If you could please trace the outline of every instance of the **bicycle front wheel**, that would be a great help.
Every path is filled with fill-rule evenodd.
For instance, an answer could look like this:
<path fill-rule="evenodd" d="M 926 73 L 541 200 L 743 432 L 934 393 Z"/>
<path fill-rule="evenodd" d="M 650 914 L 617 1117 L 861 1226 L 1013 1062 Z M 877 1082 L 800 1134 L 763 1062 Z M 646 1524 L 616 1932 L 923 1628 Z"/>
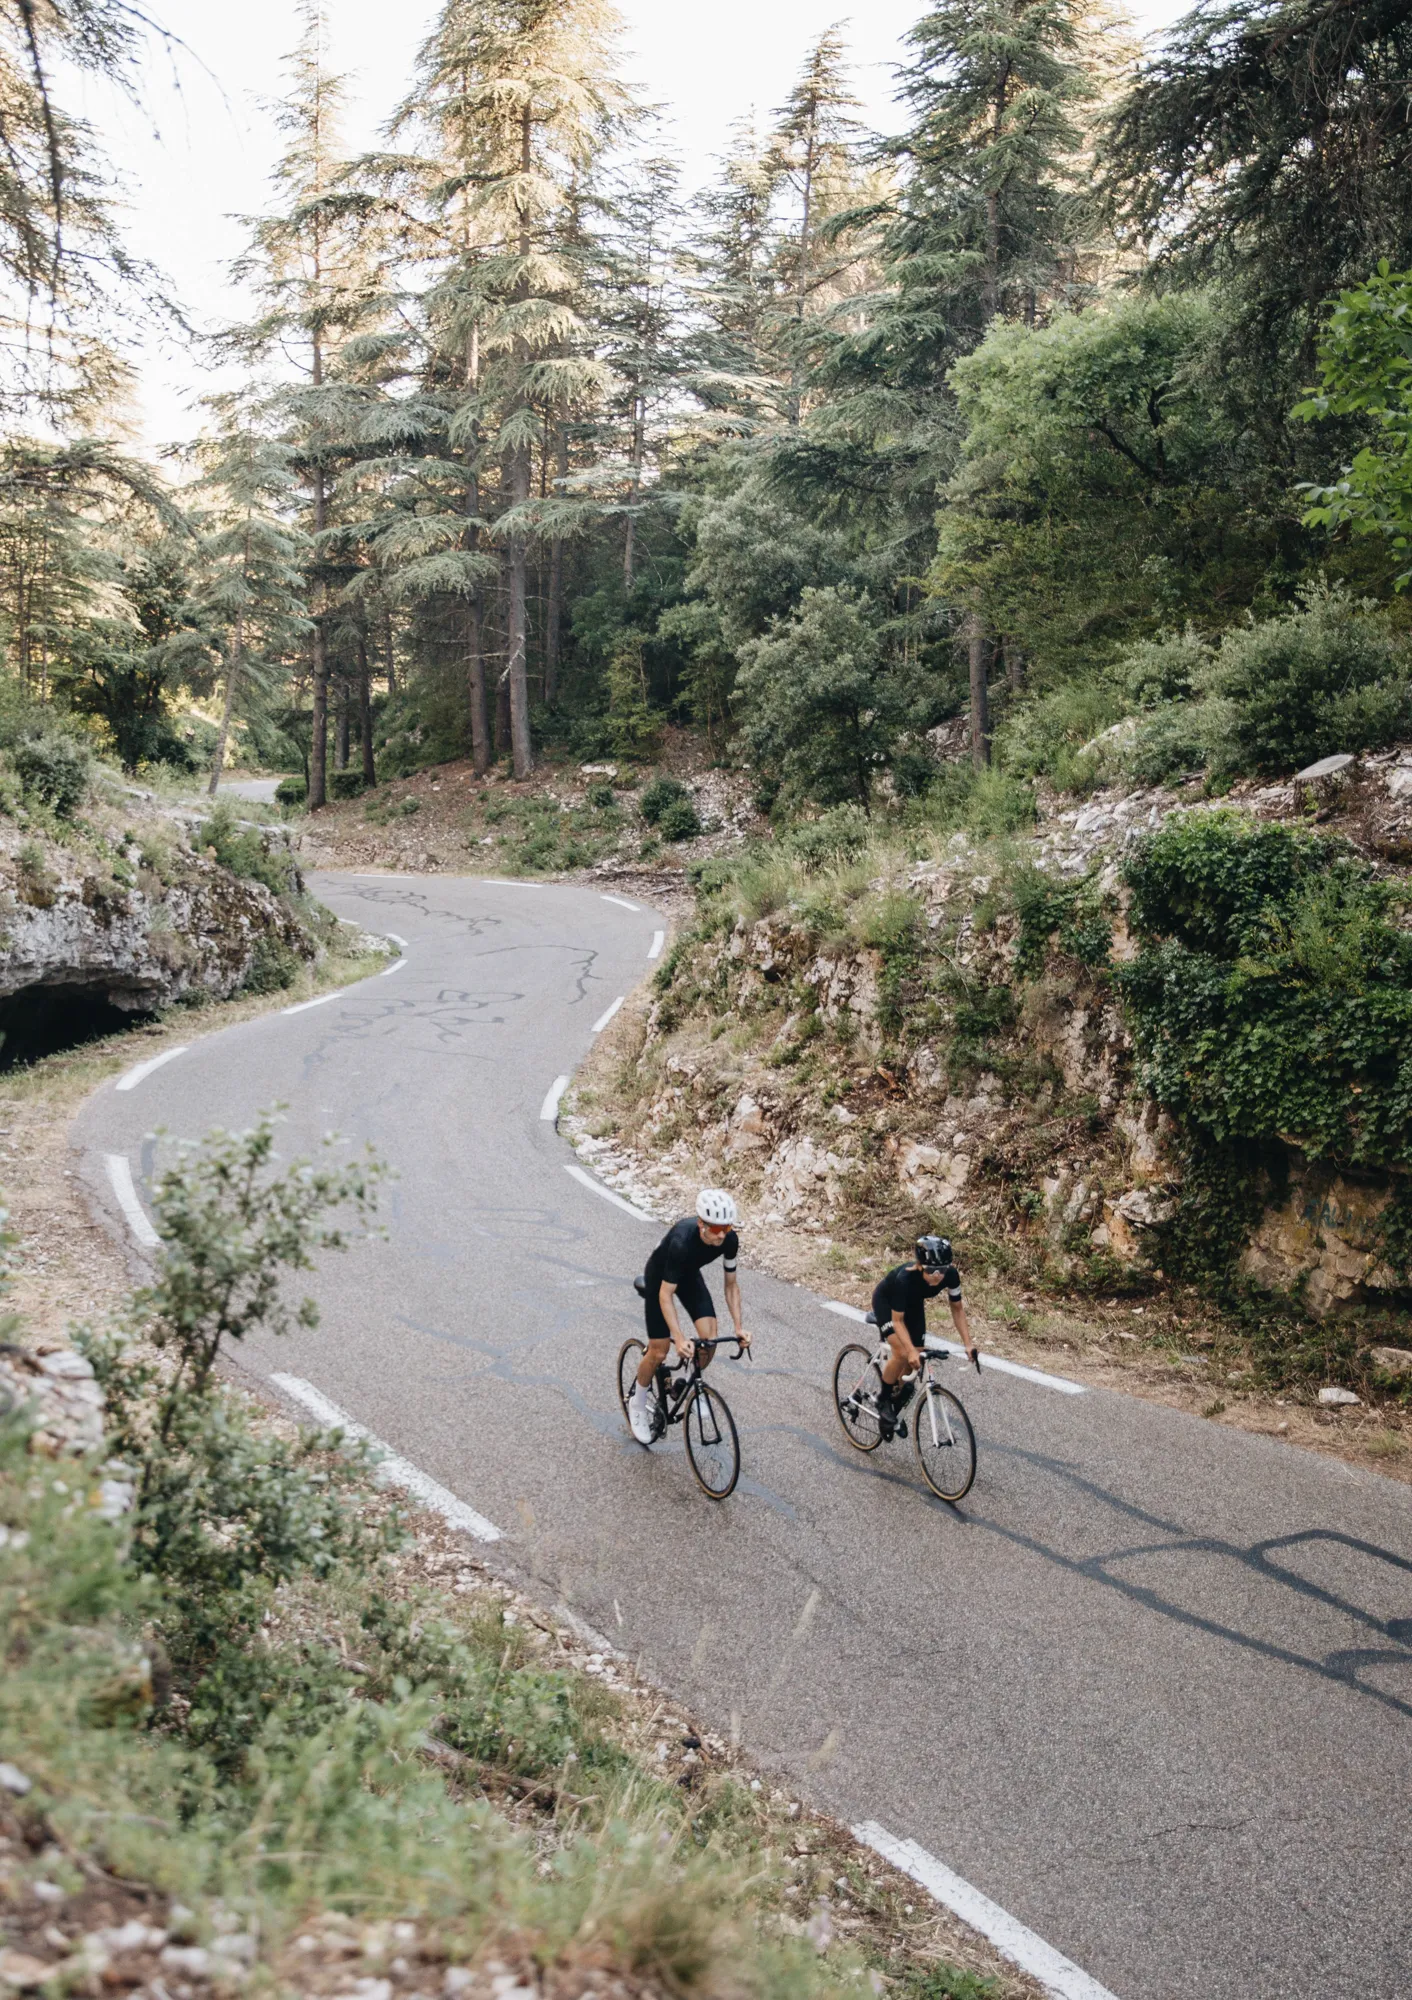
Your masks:
<path fill-rule="evenodd" d="M 935 1382 L 928 1382 L 916 1402 L 913 1418 L 913 1435 L 917 1457 L 923 1475 L 933 1492 L 947 1502 L 958 1502 L 970 1490 L 976 1471 L 976 1448 L 974 1434 L 964 1406 L 955 1395 Z"/>
<path fill-rule="evenodd" d="M 703 1381 L 694 1390 L 684 1420 L 686 1450 L 694 1474 L 703 1491 L 712 1499 L 721 1500 L 729 1496 L 737 1482 L 740 1466 L 738 1439 L 732 1415 L 723 1397 Z"/>
<path fill-rule="evenodd" d="M 833 1379 L 833 1389 L 836 1411 L 848 1441 L 859 1451 L 872 1452 L 883 1440 L 876 1407 L 876 1399 L 883 1381 L 871 1350 L 857 1344 L 849 1344 L 841 1350 L 836 1360 Z"/>
<path fill-rule="evenodd" d="M 631 1338 L 624 1342 L 618 1357 L 618 1383 L 620 1402 L 625 1421 L 631 1426 L 628 1411 L 628 1401 L 636 1384 L 639 1369 L 646 1352 L 644 1343 L 640 1339 Z"/>

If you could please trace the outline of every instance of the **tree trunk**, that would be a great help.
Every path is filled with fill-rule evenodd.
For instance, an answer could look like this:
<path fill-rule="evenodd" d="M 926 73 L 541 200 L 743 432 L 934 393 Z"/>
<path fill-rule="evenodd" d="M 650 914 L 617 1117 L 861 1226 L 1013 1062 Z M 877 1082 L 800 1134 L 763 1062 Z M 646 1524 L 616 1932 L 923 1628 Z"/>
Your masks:
<path fill-rule="evenodd" d="M 233 710 L 234 697 L 243 656 L 243 617 L 238 617 L 236 622 L 235 645 L 228 667 L 223 708 L 208 790 L 211 797 L 216 795 L 224 765 Z"/>
<path fill-rule="evenodd" d="M 366 635 L 360 630 L 358 640 L 359 676 L 359 718 L 362 760 L 362 774 L 366 785 L 373 786 L 376 782 L 376 777 L 373 745 L 371 707 L 371 670 Z"/>
<path fill-rule="evenodd" d="M 350 753 L 350 706 L 348 681 L 345 675 L 340 675 L 336 686 L 335 703 L 336 725 L 335 742 L 336 770 L 343 771 L 348 768 Z"/>
<path fill-rule="evenodd" d="M 396 669 L 392 614 L 390 608 L 384 612 L 384 648 L 386 681 L 389 697 L 396 693 Z"/>
<path fill-rule="evenodd" d="M 509 584 L 507 614 L 507 657 L 505 677 L 508 685 L 509 718 L 514 778 L 523 781 L 531 775 L 533 762 L 529 720 L 527 674 L 527 550 L 525 534 L 521 531 L 512 534 L 509 551 Z M 511 509 L 524 507 L 529 500 L 532 470 L 528 443 L 515 447 L 509 462 Z M 533 106 L 527 99 L 521 114 L 521 171 L 527 182 L 532 168 Z M 519 244 L 521 259 L 527 262 L 532 247 L 527 222 L 522 222 Z M 517 358 L 523 368 L 527 359 L 523 341 L 517 341 Z M 528 298 L 528 279 L 516 286 L 520 299 Z M 519 398 L 521 408 L 525 399 L 522 391 Z"/>
<path fill-rule="evenodd" d="M 483 625 L 481 592 L 477 586 L 470 598 L 467 611 L 468 685 L 474 773 L 482 778 L 488 773 L 491 757 L 487 709 L 482 631 Z"/>
<path fill-rule="evenodd" d="M 312 724 L 308 802 L 311 810 L 321 808 L 326 804 L 328 679 L 323 626 L 316 616 L 312 638 Z"/>
<path fill-rule="evenodd" d="M 557 702 L 561 640 L 563 578 L 563 540 L 556 536 L 551 543 L 545 629 L 544 696 L 546 706 L 552 707 Z M 568 441 L 562 425 L 556 428 L 555 451 L 555 484 L 560 488 L 569 471 Z"/>
<path fill-rule="evenodd" d="M 983 622 L 979 610 L 973 610 L 968 617 L 966 627 L 969 668 L 971 761 L 976 770 L 989 765 L 991 735 L 986 671 L 987 667 L 987 648 Z"/>

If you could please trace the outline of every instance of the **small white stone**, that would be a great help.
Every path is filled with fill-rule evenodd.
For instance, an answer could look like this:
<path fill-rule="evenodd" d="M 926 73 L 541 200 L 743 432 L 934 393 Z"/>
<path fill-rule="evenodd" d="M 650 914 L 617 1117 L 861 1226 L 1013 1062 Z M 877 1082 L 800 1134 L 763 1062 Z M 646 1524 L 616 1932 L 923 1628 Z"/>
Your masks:
<path fill-rule="evenodd" d="M 32 1780 L 14 1764 L 7 1762 L 0 1762 L 0 1788 L 22 1798 L 32 1790 Z"/>
<path fill-rule="evenodd" d="M 474 1975 L 470 1968 L 460 1965 L 451 1965 L 446 1968 L 443 1980 L 443 1992 L 447 1995 L 449 2000 L 466 1992 L 474 1983 Z"/>
<path fill-rule="evenodd" d="M 170 1945 L 161 1952 L 160 1961 L 163 1968 L 170 1972 L 194 1978 L 206 1978 L 211 1969 L 211 1953 L 200 1946 L 184 1947 Z"/>
<path fill-rule="evenodd" d="M 1321 1389 L 1318 1395 L 1319 1405 L 1327 1407 L 1350 1407 L 1360 1404 L 1361 1400 L 1357 1394 L 1342 1387 L 1329 1385 Z"/>

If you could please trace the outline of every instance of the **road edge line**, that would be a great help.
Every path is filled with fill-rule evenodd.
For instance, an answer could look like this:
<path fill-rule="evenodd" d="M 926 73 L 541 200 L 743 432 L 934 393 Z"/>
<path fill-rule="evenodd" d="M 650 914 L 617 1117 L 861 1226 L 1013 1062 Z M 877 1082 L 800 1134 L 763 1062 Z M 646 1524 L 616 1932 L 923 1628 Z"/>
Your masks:
<path fill-rule="evenodd" d="M 1010 1375 L 1068 1395 L 1083 1395 L 1088 1393 L 1088 1386 L 1016 1363 L 986 1352 L 983 1348 L 980 1357 L 982 1368 Z M 860 1309 L 839 1301 L 824 1299 L 820 1301 L 824 1309 L 843 1317 L 862 1323 L 866 1321 L 866 1314 Z M 965 1350 L 954 1343 L 942 1340 L 938 1344 L 948 1357 L 964 1356 Z"/>
<path fill-rule="evenodd" d="M 347 989 L 339 988 L 333 991 L 302 1002 L 279 1009 L 281 1016 L 291 1016 L 340 998 Z"/>
<path fill-rule="evenodd" d="M 876 1822 L 866 1821 L 849 1828 L 855 1838 L 923 1888 L 936 1901 L 984 1937 L 1007 1959 L 1040 1982 L 1052 2000 L 1117 2000 L 1107 1988 L 913 1841 L 898 1838 Z"/>
<path fill-rule="evenodd" d="M 586 1188 L 638 1220 L 652 1224 L 657 1223 L 658 1219 L 646 1213 L 598 1181 L 579 1165 L 569 1162 L 563 1162 L 564 1171 Z"/>
<path fill-rule="evenodd" d="M 186 1053 L 191 1045 L 180 1045 L 135 1065 L 118 1078 L 114 1086 L 117 1091 L 124 1092 L 132 1090 L 151 1073 L 181 1054 Z"/>
<path fill-rule="evenodd" d="M 659 929 L 654 931 L 652 941 L 647 956 L 649 962 L 654 961 L 660 956 L 665 942 L 666 935 L 665 930 Z"/>
<path fill-rule="evenodd" d="M 604 900 L 635 913 L 641 913 L 641 906 L 634 903 L 622 897 L 600 891 L 600 899 Z"/>
<path fill-rule="evenodd" d="M 596 1035 L 605 1028 L 623 1006 L 626 996 L 622 994 L 615 999 L 604 1013 L 593 1025 L 591 1032 Z"/>
<path fill-rule="evenodd" d="M 338 1429 L 382 1454 L 375 1471 L 380 1482 L 395 1485 L 409 1491 L 451 1525 L 486 1543 L 503 1539 L 502 1531 L 437 1481 L 397 1453 L 306 1380 L 287 1374 L 274 1372 L 268 1380 L 328 1427 Z"/>
<path fill-rule="evenodd" d="M 125 1154 L 104 1154 L 105 1162 L 110 1183 L 121 1210 L 134 1236 L 143 1247 L 152 1248 L 159 1244 L 160 1238 L 142 1206 L 135 1187 L 129 1162 Z"/>
<path fill-rule="evenodd" d="M 540 1121 L 551 1122 L 556 1121 L 560 1101 L 570 1082 L 570 1078 L 567 1074 L 558 1076 L 554 1081 L 544 1099 L 540 1113 Z"/>

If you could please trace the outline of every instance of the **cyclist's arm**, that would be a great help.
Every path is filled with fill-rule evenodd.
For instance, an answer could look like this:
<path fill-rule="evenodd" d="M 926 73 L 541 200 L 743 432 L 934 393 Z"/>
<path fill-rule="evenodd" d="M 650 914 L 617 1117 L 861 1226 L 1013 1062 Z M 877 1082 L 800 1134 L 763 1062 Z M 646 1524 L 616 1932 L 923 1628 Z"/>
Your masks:
<path fill-rule="evenodd" d="M 957 1299 L 949 1301 L 953 1324 L 965 1347 L 968 1357 L 974 1357 L 976 1350 L 976 1344 L 970 1328 L 963 1300 Z"/>
<path fill-rule="evenodd" d="M 751 1336 L 744 1330 L 742 1303 L 738 1277 L 734 1271 L 727 1271 L 724 1276 L 724 1296 L 734 1327 L 736 1336 L 747 1348 L 751 1343 Z"/>
<path fill-rule="evenodd" d="M 675 1304 L 677 1288 L 675 1283 L 663 1279 L 659 1289 L 659 1301 L 664 1318 L 672 1333 L 673 1344 L 682 1359 L 689 1360 L 692 1353 L 691 1335 L 683 1332 Z"/>

